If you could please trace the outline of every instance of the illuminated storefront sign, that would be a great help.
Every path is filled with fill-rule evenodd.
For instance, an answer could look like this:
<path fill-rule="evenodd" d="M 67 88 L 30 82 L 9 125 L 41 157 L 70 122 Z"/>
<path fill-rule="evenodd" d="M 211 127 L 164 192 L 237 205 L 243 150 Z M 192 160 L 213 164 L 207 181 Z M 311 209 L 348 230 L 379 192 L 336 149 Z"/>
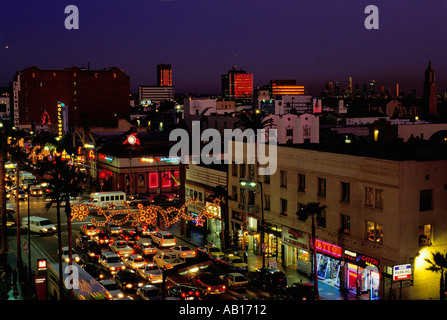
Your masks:
<path fill-rule="evenodd" d="M 289 245 L 296 247 L 301 248 L 308 250 L 308 236 L 307 234 L 297 230 L 289 228 L 283 228 L 282 234 L 283 238 L 283 243 Z"/>
<path fill-rule="evenodd" d="M 114 159 L 113 157 L 102 154 L 99 154 L 98 156 L 100 160 L 104 160 L 110 163 L 111 161 L 112 163 Z"/>
<path fill-rule="evenodd" d="M 380 265 L 380 261 L 377 259 L 370 257 L 366 255 L 360 254 L 348 250 L 344 250 L 344 257 L 345 261 L 352 263 L 363 268 L 367 267 L 368 266 L 374 266 L 378 267 Z"/>
<path fill-rule="evenodd" d="M 317 251 L 333 256 L 338 258 L 342 256 L 342 251 L 341 247 L 335 245 L 316 239 L 315 240 L 315 246 Z"/>
<path fill-rule="evenodd" d="M 412 274 L 411 269 L 411 264 L 404 264 L 406 265 L 401 265 L 393 266 L 393 279 L 394 281 L 398 281 L 403 280 L 410 279 Z"/>

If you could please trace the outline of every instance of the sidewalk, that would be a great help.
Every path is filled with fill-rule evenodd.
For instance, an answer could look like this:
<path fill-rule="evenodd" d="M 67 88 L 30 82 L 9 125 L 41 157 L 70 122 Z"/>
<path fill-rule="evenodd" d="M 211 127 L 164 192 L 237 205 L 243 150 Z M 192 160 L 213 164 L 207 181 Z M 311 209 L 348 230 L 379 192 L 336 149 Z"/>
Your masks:
<path fill-rule="evenodd" d="M 330 285 L 319 279 L 318 284 L 320 300 L 367 300 L 369 299 L 368 295 L 357 296 L 357 295 L 351 292 L 343 293 L 336 287 Z M 186 242 L 198 247 L 203 246 L 211 241 L 221 248 L 221 239 L 215 235 L 208 235 L 206 240 L 203 239 L 203 235 L 193 229 L 190 236 L 182 235 L 180 233 L 180 226 L 177 223 L 169 228 L 169 231 L 179 238 Z M 277 264 L 277 268 L 285 273 L 288 280 L 288 285 L 297 282 L 303 282 L 314 283 L 313 280 L 307 277 L 295 269 L 289 268 L 278 263 Z M 262 267 L 262 256 L 259 256 L 252 252 L 248 252 L 248 264 L 251 271 Z M 243 257 L 243 250 L 239 250 L 235 254 Z M 267 257 L 264 264 L 268 265 L 268 259 Z"/>

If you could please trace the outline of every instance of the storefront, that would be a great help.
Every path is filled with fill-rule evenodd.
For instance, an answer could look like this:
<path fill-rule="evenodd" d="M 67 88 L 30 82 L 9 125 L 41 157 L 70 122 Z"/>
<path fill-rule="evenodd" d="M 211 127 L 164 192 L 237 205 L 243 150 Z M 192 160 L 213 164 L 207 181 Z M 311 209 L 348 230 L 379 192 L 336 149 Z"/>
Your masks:
<path fill-rule="evenodd" d="M 295 267 L 299 271 L 307 275 L 311 275 L 311 256 L 309 252 L 309 237 L 307 233 L 303 232 L 284 226 L 282 228 L 282 242 L 284 250 L 283 251 L 283 264 L 289 267 Z"/>
<path fill-rule="evenodd" d="M 317 262 L 318 278 L 322 280 L 326 283 L 333 286 L 338 287 L 340 286 L 340 271 L 342 251 L 341 247 L 337 246 L 333 244 L 316 239 L 315 241 L 315 245 L 317 252 Z"/>
<path fill-rule="evenodd" d="M 351 251 L 345 249 L 344 253 L 344 257 L 346 264 L 346 286 L 349 291 L 358 294 L 368 293 L 371 300 L 375 300 L 379 299 L 380 278 L 379 267 L 379 260 L 368 256 Z"/>
<path fill-rule="evenodd" d="M 264 250 L 266 253 L 266 257 L 270 258 L 274 257 L 277 262 L 282 262 L 282 239 L 281 241 L 282 235 L 282 228 L 277 226 L 266 223 L 264 235 Z"/>

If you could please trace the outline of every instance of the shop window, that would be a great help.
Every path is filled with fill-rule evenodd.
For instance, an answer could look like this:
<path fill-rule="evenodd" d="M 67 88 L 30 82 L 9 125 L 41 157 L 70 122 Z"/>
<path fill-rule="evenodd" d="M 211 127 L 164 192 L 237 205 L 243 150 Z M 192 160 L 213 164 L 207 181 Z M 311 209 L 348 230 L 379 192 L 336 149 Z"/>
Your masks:
<path fill-rule="evenodd" d="M 285 171 L 281 170 L 280 173 L 280 186 L 284 188 L 287 188 L 287 171 Z"/>
<path fill-rule="evenodd" d="M 420 193 L 419 207 L 419 211 L 428 211 L 433 210 L 433 190 L 421 190 Z"/>
<path fill-rule="evenodd" d="M 366 239 L 372 242 L 378 243 L 381 244 L 383 243 L 383 226 L 384 225 L 369 221 L 366 221 Z"/>
<path fill-rule="evenodd" d="M 419 246 L 424 246 L 429 245 L 431 244 L 432 226 L 430 225 L 424 225 L 419 227 L 419 236 L 418 240 Z"/>
<path fill-rule="evenodd" d="M 341 229 L 340 231 L 344 234 L 350 235 L 350 216 L 344 215 L 342 213 L 341 218 Z"/>
<path fill-rule="evenodd" d="M 307 191 L 306 190 L 305 175 L 303 174 L 298 174 L 298 191 L 303 192 Z"/>
<path fill-rule="evenodd" d="M 318 196 L 322 197 L 326 197 L 326 179 L 324 178 L 318 178 Z"/>
<path fill-rule="evenodd" d="M 350 201 L 350 183 L 342 182 L 341 183 L 341 201 L 347 203 L 351 202 Z"/>

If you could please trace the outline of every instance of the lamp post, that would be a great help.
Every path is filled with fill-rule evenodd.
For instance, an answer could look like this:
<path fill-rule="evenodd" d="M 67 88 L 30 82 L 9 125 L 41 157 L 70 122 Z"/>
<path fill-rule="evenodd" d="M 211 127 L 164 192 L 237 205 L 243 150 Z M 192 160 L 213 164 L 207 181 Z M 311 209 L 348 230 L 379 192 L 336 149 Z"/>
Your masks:
<path fill-rule="evenodd" d="M 257 181 L 245 180 L 240 180 L 240 185 L 246 188 L 247 188 L 247 186 L 253 189 L 258 184 L 260 185 L 261 195 L 261 243 L 262 263 L 262 267 L 265 268 L 265 246 L 264 239 L 265 235 L 264 228 L 265 221 L 264 220 L 264 215 L 263 194 L 263 187 L 262 182 Z M 247 212 L 248 210 L 248 205 L 247 207 Z"/>

